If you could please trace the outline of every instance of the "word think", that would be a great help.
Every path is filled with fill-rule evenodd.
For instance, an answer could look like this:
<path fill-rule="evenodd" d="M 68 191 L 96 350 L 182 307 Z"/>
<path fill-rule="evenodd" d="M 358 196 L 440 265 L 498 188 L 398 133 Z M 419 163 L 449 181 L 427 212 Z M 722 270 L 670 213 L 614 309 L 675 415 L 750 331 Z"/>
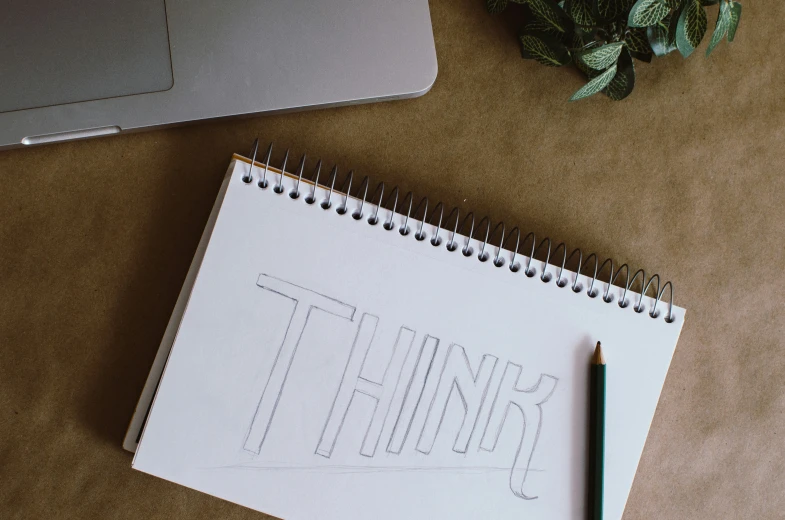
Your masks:
<path fill-rule="evenodd" d="M 510 486 L 513 493 L 523 499 L 538 498 L 525 493 L 524 486 L 542 423 L 542 407 L 555 390 L 558 378 L 542 373 L 534 386 L 526 387 L 520 381 L 522 367 L 508 360 L 495 388 L 490 388 L 493 374 L 502 365 L 494 355 L 483 355 L 477 371 L 473 371 L 464 348 L 453 342 L 441 353 L 439 338 L 427 335 L 415 344 L 415 331 L 401 325 L 387 363 L 366 361 L 386 356 L 368 356 L 372 348 L 390 348 L 373 339 L 380 318 L 363 312 L 338 390 L 324 424 L 315 454 L 330 459 L 355 394 L 361 394 L 377 401 L 359 451 L 362 456 L 373 458 L 381 448 L 390 454 L 400 454 L 411 434 L 415 415 L 419 409 L 427 407 L 425 420 L 416 440 L 415 449 L 425 455 L 430 454 L 440 430 L 452 392 L 457 392 L 463 406 L 463 419 L 452 447 L 455 453 L 465 454 L 474 435 L 480 435 L 479 450 L 494 452 L 509 414 L 520 413 L 524 424 L 510 474 Z M 261 274 L 256 284 L 261 288 L 293 301 L 294 306 L 288 327 L 244 444 L 244 449 L 256 454 L 260 452 L 269 431 L 301 338 L 315 308 L 339 319 L 354 321 L 356 308 L 334 299 L 270 276 Z M 383 428 L 392 423 L 390 437 L 382 439 Z M 481 425 L 480 416 L 484 406 L 492 407 Z"/>

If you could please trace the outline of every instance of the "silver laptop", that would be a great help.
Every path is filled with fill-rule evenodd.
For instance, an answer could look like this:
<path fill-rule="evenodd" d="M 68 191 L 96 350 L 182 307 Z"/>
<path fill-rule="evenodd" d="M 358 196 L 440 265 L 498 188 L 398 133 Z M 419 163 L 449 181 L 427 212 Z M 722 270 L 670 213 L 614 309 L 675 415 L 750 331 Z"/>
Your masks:
<path fill-rule="evenodd" d="M 419 96 L 427 92 L 436 78 L 437 62 L 427 0 L 77 0 L 29 0 L 25 2 L 0 1 L 0 149 L 128 132 L 204 119 L 277 112 Z"/>

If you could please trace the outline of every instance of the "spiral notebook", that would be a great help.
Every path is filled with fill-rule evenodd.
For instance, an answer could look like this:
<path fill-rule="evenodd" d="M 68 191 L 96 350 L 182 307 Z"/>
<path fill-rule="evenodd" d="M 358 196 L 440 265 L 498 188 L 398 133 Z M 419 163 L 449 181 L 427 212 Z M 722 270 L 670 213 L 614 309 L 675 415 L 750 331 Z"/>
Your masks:
<path fill-rule="evenodd" d="M 518 229 L 460 213 L 369 180 L 322 170 L 302 159 L 294 172 L 270 166 L 270 151 L 262 162 L 234 155 L 124 444 L 135 453 L 133 468 L 287 520 L 410 519 L 577 519 L 585 517 L 588 368 L 595 341 L 601 340 L 608 361 L 605 484 L 606 519 L 621 518 L 686 311 L 673 305 L 673 286 L 643 273 L 520 233 Z"/>

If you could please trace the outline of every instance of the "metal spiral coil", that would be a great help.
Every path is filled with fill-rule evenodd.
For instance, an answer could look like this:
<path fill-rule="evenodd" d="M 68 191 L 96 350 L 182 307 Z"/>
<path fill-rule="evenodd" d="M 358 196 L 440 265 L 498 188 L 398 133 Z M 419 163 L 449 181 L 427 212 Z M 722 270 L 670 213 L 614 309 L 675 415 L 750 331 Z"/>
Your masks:
<path fill-rule="evenodd" d="M 531 265 L 535 262 L 542 262 L 540 281 L 547 283 L 554 279 L 549 267 L 557 268 L 555 284 L 562 289 L 569 283 L 564 276 L 568 263 L 577 257 L 576 277 L 570 287 L 576 295 L 584 290 L 579 279 L 589 265 L 591 278 L 585 293 L 592 299 L 600 295 L 594 284 L 608 265 L 608 283 L 601 300 L 609 304 L 613 302 L 610 288 L 623 280 L 623 293 L 617 304 L 621 309 L 630 306 L 627 295 L 638 278 L 642 290 L 633 306 L 634 312 L 643 313 L 643 297 L 653 289 L 654 304 L 648 314 L 652 319 L 660 316 L 657 306 L 669 290 L 668 311 L 664 321 L 673 324 L 674 288 L 672 282 L 668 281 L 661 285 L 660 275 L 656 274 L 647 279 L 644 270 L 640 269 L 630 276 L 631 268 L 624 263 L 615 270 L 613 260 L 608 258 L 600 264 L 598 256 L 593 253 L 584 259 L 583 252 L 578 247 L 567 255 L 568 248 L 562 241 L 554 249 L 551 239 L 546 237 L 538 245 L 535 234 L 530 232 L 521 240 L 521 232 L 517 226 L 507 232 L 503 221 L 493 226 L 489 217 L 483 217 L 477 225 L 472 211 L 461 220 L 459 208 L 453 208 L 445 219 L 443 202 L 437 203 L 429 216 L 429 199 L 424 197 L 415 205 L 413 192 L 408 192 L 399 204 L 399 188 L 395 185 L 385 198 L 386 185 L 380 181 L 368 197 L 371 180 L 368 176 L 363 177 L 356 194 L 351 194 L 354 177 L 353 170 L 347 173 L 340 185 L 340 189 L 335 189 L 338 172 L 337 165 L 332 168 L 327 184 L 319 184 L 322 161 L 318 160 L 310 179 L 311 188 L 304 201 L 310 205 L 315 204 L 317 185 L 327 191 L 327 196 L 318 205 L 327 211 L 333 207 L 333 194 L 336 190 L 341 197 L 340 203 L 335 210 L 340 215 L 350 214 L 356 220 L 361 221 L 365 216 L 364 210 L 369 203 L 374 208 L 366 220 L 369 225 L 379 224 L 379 210 L 383 208 L 391 213 L 382 225 L 385 230 L 394 230 L 393 220 L 396 214 L 404 217 L 403 223 L 398 229 L 399 235 L 406 236 L 411 232 L 409 225 L 410 218 L 420 222 L 413 236 L 419 241 L 425 241 L 424 227 L 426 223 L 436 228 L 429 242 L 433 247 L 440 247 L 443 242 L 440 232 L 444 229 L 449 237 L 445 246 L 448 251 L 460 250 L 465 257 L 475 256 L 470 240 L 482 243 L 476 254 L 479 261 L 485 262 L 492 258 L 492 264 L 499 268 L 505 266 L 505 259 L 500 256 L 504 249 L 512 253 L 508 269 L 515 274 L 523 268 L 516 260 L 522 248 L 528 258 L 522 272 L 528 277 L 535 277 L 537 269 Z M 296 173 L 288 175 L 285 171 L 289 153 L 287 149 L 273 188 L 274 193 L 283 194 L 283 176 L 290 175 L 296 179 L 295 187 L 288 194 L 294 200 L 302 195 L 300 188 L 305 167 L 306 155 L 301 157 Z M 273 146 L 270 142 L 262 168 L 262 173 L 257 185 L 261 190 L 270 187 L 267 178 Z M 250 155 L 251 163 L 255 164 L 259 141 L 255 139 Z M 350 212 L 348 207 L 350 195 L 358 200 L 358 207 Z M 252 168 L 241 179 L 247 184 L 253 183 Z M 463 244 L 458 244 L 455 238 L 461 234 L 467 238 Z M 513 248 L 508 247 L 513 238 L 515 243 Z M 555 263 L 551 262 L 552 256 L 559 260 Z M 474 235 L 480 229 L 479 238 Z"/>

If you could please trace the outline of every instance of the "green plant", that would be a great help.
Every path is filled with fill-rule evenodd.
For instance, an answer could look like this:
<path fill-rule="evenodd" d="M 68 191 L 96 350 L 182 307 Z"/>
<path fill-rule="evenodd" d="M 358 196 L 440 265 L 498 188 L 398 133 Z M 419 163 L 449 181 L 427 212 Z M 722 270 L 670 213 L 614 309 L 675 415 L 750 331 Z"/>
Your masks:
<path fill-rule="evenodd" d="M 569 101 L 575 101 L 603 91 L 612 100 L 624 100 L 632 91 L 635 84 L 635 68 L 633 59 L 650 62 L 653 56 L 663 56 L 677 49 L 686 59 L 704 39 L 708 24 L 705 7 L 719 3 L 718 18 L 706 53 L 707 57 L 726 36 L 729 42 L 733 41 L 741 14 L 742 4 L 733 0 L 563 0 L 558 3 L 554 0 L 486 0 L 486 7 L 490 13 L 499 13 L 505 10 L 510 2 L 525 5 L 524 24 L 519 34 L 523 57 L 535 60 L 544 65 L 556 67 L 573 64 L 588 77 L 588 82 L 571 97 Z"/>

